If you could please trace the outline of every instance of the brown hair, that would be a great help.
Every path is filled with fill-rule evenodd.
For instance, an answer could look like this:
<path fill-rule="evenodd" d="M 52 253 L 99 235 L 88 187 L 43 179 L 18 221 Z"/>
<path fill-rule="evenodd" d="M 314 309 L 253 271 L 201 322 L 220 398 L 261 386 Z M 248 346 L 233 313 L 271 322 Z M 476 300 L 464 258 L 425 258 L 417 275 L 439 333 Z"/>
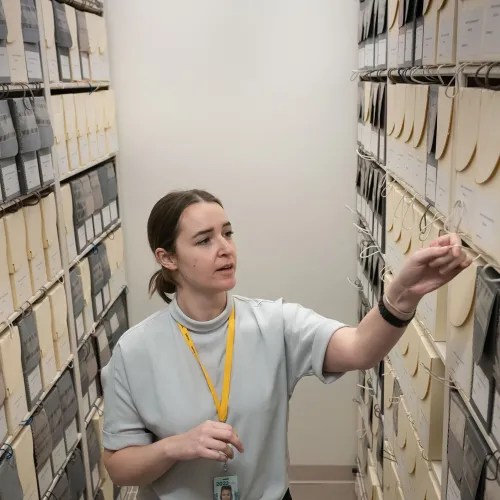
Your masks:
<path fill-rule="evenodd" d="M 161 198 L 154 206 L 148 219 L 147 228 L 149 245 L 154 254 L 157 248 L 161 248 L 170 253 L 175 254 L 175 245 L 179 230 L 179 225 L 181 216 L 185 209 L 193 204 L 201 202 L 209 202 L 216 203 L 222 207 L 222 203 L 214 196 L 206 191 L 193 189 L 185 191 L 174 191 Z M 151 277 L 149 284 L 149 292 L 151 296 L 156 291 L 165 302 L 170 303 L 171 301 L 168 295 L 175 293 L 177 286 L 171 272 L 163 267 Z"/>

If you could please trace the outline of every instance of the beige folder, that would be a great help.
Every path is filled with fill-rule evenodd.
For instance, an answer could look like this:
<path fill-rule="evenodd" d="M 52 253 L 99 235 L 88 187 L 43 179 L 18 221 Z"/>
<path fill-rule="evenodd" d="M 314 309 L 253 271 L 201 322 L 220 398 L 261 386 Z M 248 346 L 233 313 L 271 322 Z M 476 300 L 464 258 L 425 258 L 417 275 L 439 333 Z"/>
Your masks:
<path fill-rule="evenodd" d="M 48 279 L 52 280 L 61 269 L 62 268 L 59 243 L 58 239 L 56 206 L 54 193 L 52 193 L 41 199 L 42 228 L 42 235 Z"/>
<path fill-rule="evenodd" d="M 416 192 L 425 197 L 426 187 L 427 153 L 427 122 L 429 95 L 429 86 L 425 85 L 415 85 L 415 104 L 414 127 L 412 139 L 414 162 L 414 173 L 412 177 L 412 185 Z"/>
<path fill-rule="evenodd" d="M 486 4 L 486 0 L 468 0 L 465 2 L 458 2 L 457 52 L 457 62 L 477 62 L 483 60 L 482 53 L 483 37 L 485 20 Z"/>
<path fill-rule="evenodd" d="M 66 139 L 70 169 L 73 170 L 79 168 L 80 163 L 77 134 L 76 133 L 76 112 L 74 94 L 68 93 L 63 95 L 63 104 Z"/>
<path fill-rule="evenodd" d="M 49 298 L 47 297 L 33 307 L 38 334 L 41 353 L 41 372 L 44 392 L 50 385 L 55 378 L 57 373 L 57 369 L 54 348 L 52 333 L 52 315 Z"/>
<path fill-rule="evenodd" d="M 72 262 L 77 256 L 77 251 L 73 218 L 73 204 L 70 184 L 63 184 L 61 188 L 62 200 L 63 200 L 64 222 L 69 261 Z"/>
<path fill-rule="evenodd" d="M 105 109 L 104 107 L 105 115 L 105 127 L 107 146 L 107 151 L 110 153 L 116 152 L 118 150 L 118 146 L 116 124 L 116 118 L 115 95 L 114 90 L 110 89 L 103 92 L 105 104 Z"/>
<path fill-rule="evenodd" d="M 399 35 L 398 12 L 399 0 L 388 0 L 388 68 L 398 68 L 398 57 Z"/>
<path fill-rule="evenodd" d="M 28 78 L 21 24 L 21 4 L 19 0 L 3 0 L 3 5 L 8 29 L 7 46 L 7 52 L 9 63 L 11 78 L 12 82 L 28 83 Z"/>
<path fill-rule="evenodd" d="M 99 157 L 104 157 L 107 153 L 106 133 L 105 126 L 105 107 L 106 101 L 105 96 L 103 92 L 95 92 L 90 95 L 90 100 L 93 101 L 93 106 L 95 117 L 97 138 Z"/>
<path fill-rule="evenodd" d="M 4 219 L 0 217 L 0 324 L 7 320 L 10 315 L 14 312 L 14 306 L 11 285 L 10 283 L 9 268 L 7 257 L 7 243 L 5 231 Z"/>
<path fill-rule="evenodd" d="M 96 160 L 100 158 L 99 151 L 98 141 L 97 136 L 97 129 L 96 112 L 94 108 L 94 99 L 92 99 L 92 94 L 90 95 L 86 94 L 86 108 L 87 116 L 88 138 L 89 147 L 91 160 Z"/>
<path fill-rule="evenodd" d="M 454 64 L 456 59 L 457 20 L 458 8 L 457 6 L 458 0 L 439 0 L 438 6 L 439 12 L 438 40 L 437 55 L 437 64 Z"/>
<path fill-rule="evenodd" d="M 75 94 L 74 96 L 76 112 L 76 131 L 78 139 L 78 145 L 80 157 L 80 164 L 83 165 L 90 163 L 90 155 L 88 133 L 87 110 L 86 106 L 87 98 L 87 94 Z"/>
<path fill-rule="evenodd" d="M 25 498 L 37 489 L 37 476 L 35 471 L 34 456 L 33 437 L 31 427 L 28 426 L 23 428 L 23 429 L 12 445 L 16 460 L 19 478 Z"/>
<path fill-rule="evenodd" d="M 435 65 L 437 58 L 438 34 L 439 13 L 438 6 L 438 0 L 425 0 L 423 9 L 424 19 L 424 36 L 423 59 L 423 65 Z"/>
<path fill-rule="evenodd" d="M 91 281 L 89 261 L 86 257 L 81 262 L 79 266 L 82 282 L 84 298 L 84 303 L 85 303 L 83 316 L 84 318 L 84 322 L 85 332 L 88 333 L 92 330 L 94 322 L 93 308 L 92 304 Z"/>
<path fill-rule="evenodd" d="M 66 142 L 65 117 L 63 99 L 63 95 L 52 95 L 51 100 L 52 104 L 53 118 L 54 140 L 55 142 L 54 146 L 57 153 L 60 176 L 63 176 L 69 172 L 70 168 L 70 164 Z"/>
<path fill-rule="evenodd" d="M 73 81 L 78 81 L 82 80 L 82 72 L 80 62 L 80 56 L 78 42 L 78 32 L 77 27 L 76 12 L 74 8 L 66 4 L 64 4 L 65 10 L 72 41 L 72 46 L 70 49 L 69 53 L 71 69 L 71 77 Z"/>
<path fill-rule="evenodd" d="M 54 350 L 56 358 L 57 369 L 60 370 L 68 361 L 71 351 L 69 340 L 69 336 L 67 318 L 67 301 L 64 287 L 62 284 L 58 284 L 50 290 L 48 294 L 51 306 L 52 320 L 52 336 L 54 344 Z"/>
<path fill-rule="evenodd" d="M 57 57 L 57 51 L 55 41 L 55 35 L 54 14 L 51 0 L 41 0 L 45 38 L 45 44 L 49 76 L 49 82 L 54 83 L 60 81 Z"/>
<path fill-rule="evenodd" d="M 32 289 L 35 293 L 43 287 L 47 282 L 48 278 L 43 245 L 42 230 L 42 225 L 41 204 L 34 205 L 25 205 L 23 208 L 24 217 L 26 228 L 27 252 L 30 270 Z"/>

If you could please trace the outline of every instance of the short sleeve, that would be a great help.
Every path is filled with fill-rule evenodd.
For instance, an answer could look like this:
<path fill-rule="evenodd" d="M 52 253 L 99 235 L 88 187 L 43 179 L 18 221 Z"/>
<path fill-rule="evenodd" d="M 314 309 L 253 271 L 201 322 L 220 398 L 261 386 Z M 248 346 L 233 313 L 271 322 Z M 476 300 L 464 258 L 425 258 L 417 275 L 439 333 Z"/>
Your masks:
<path fill-rule="evenodd" d="M 296 384 L 302 377 L 314 375 L 324 383 L 331 383 L 341 377 L 343 373 L 325 374 L 323 370 L 324 360 L 329 341 L 335 332 L 346 325 L 337 321 L 323 317 L 312 310 L 297 304 L 283 302 L 283 309 L 285 346 L 288 384 L 288 391 L 291 395 Z"/>
<path fill-rule="evenodd" d="M 103 445 L 105 449 L 114 451 L 133 446 L 144 446 L 153 443 L 153 434 L 147 430 L 135 406 L 128 381 L 120 345 L 118 344 L 113 353 L 111 360 L 101 372 L 104 400 L 104 414 Z"/>

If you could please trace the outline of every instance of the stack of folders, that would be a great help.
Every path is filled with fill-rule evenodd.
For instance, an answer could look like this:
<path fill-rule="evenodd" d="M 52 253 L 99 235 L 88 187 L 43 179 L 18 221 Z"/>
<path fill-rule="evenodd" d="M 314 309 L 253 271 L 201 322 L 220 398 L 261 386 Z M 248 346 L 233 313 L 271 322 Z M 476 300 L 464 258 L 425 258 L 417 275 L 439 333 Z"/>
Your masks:
<path fill-rule="evenodd" d="M 54 116 L 54 130 L 59 161 L 59 169 L 62 176 L 68 176 L 70 172 L 85 166 L 117 151 L 117 137 L 115 117 L 115 104 L 114 91 L 110 89 L 85 93 L 52 95 L 52 104 Z"/>
<path fill-rule="evenodd" d="M 388 23 L 388 19 L 387 0 L 361 0 L 358 21 L 358 69 L 370 70 L 377 69 L 385 69 L 387 66 L 387 53 L 388 47 L 387 43 Z"/>

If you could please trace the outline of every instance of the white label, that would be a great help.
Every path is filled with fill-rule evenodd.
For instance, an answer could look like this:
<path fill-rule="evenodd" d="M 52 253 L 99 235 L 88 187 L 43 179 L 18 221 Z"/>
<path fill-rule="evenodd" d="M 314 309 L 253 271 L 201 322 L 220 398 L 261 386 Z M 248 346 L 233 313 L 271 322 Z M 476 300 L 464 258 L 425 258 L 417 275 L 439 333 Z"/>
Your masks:
<path fill-rule="evenodd" d="M 7 47 L 0 47 L 0 77 L 2 78 L 6 78 L 10 77 L 10 72 L 8 58 L 7 51 Z"/>
<path fill-rule="evenodd" d="M 102 213 L 103 227 L 107 227 L 111 224 L 112 218 L 111 220 L 111 215 L 110 204 L 102 209 Z"/>
<path fill-rule="evenodd" d="M 101 213 L 100 213 L 93 215 L 94 228 L 95 232 L 95 236 L 96 236 L 100 235 L 103 231 L 102 220 Z"/>
<path fill-rule="evenodd" d="M 71 60 L 71 64 L 72 78 L 74 81 L 78 81 L 82 79 L 82 74 L 80 66 L 80 63 L 78 55 L 78 50 L 75 49 L 72 55 Z"/>
<path fill-rule="evenodd" d="M 28 190 L 37 189 L 40 185 L 40 179 L 38 167 L 38 162 L 36 157 L 33 159 L 28 161 L 24 161 L 24 169 L 26 180 Z"/>
<path fill-rule="evenodd" d="M 417 60 L 421 60 L 423 56 L 423 45 L 424 29 L 424 25 L 422 25 L 417 27 L 416 33 L 415 54 L 415 59 Z"/>
<path fill-rule="evenodd" d="M 90 218 L 86 220 L 85 225 L 87 241 L 89 241 L 89 242 L 93 240 L 95 236 L 94 232 L 93 221 L 92 217 L 90 217 Z"/>
<path fill-rule="evenodd" d="M 107 151 L 107 149 L 106 136 L 104 131 L 100 131 L 98 135 L 98 143 L 99 157 L 102 157 L 106 155 Z"/>
<path fill-rule="evenodd" d="M 111 218 L 112 221 L 116 221 L 118 218 L 118 211 L 117 202 L 116 200 L 112 202 L 111 202 L 110 206 Z"/>
<path fill-rule="evenodd" d="M 456 483 L 456 482 L 451 472 L 452 471 L 448 471 L 447 493 L 447 500 L 461 500 L 461 496 L 460 489 Z"/>
<path fill-rule="evenodd" d="M 424 24 L 424 31 L 423 54 L 423 65 L 431 64 L 435 64 L 436 58 L 436 41 L 437 19 L 436 17 L 432 16 L 432 21 L 430 16 L 426 16 Z"/>
<path fill-rule="evenodd" d="M 427 165 L 426 180 L 426 198 L 435 204 L 436 198 L 436 189 L 437 173 L 437 169 L 431 165 Z"/>
<path fill-rule="evenodd" d="M 465 7 L 461 7 L 461 17 L 462 17 L 459 29 L 457 47 L 459 60 L 470 60 L 475 58 L 481 51 L 481 39 L 483 28 L 483 22 L 484 8 L 481 7 L 473 9 Z"/>
<path fill-rule="evenodd" d="M 116 313 L 111 317 L 110 322 L 110 324 L 113 334 L 119 329 L 119 321 Z"/>
<path fill-rule="evenodd" d="M 388 39 L 384 38 L 380 40 L 379 39 L 378 48 L 378 66 L 386 66 L 387 58 L 387 40 Z"/>
<path fill-rule="evenodd" d="M 439 32 L 438 61 L 438 63 L 452 62 L 453 48 L 453 18 L 451 19 L 447 17 L 443 17 L 440 19 Z"/>
<path fill-rule="evenodd" d="M 52 161 L 52 157 L 50 153 L 44 155 L 40 155 L 40 164 L 42 175 L 43 182 L 46 184 L 54 180 L 54 174 Z"/>
<path fill-rule="evenodd" d="M 81 165 L 88 165 L 86 164 L 90 163 L 89 148 L 88 140 L 86 136 L 81 136 L 83 137 L 79 137 L 79 141 L 80 161 Z"/>
<path fill-rule="evenodd" d="M 28 386 L 29 394 L 32 404 L 39 397 L 43 389 L 42 385 L 42 381 L 40 368 L 38 365 L 32 372 L 32 373 L 28 375 Z"/>
<path fill-rule="evenodd" d="M 411 63 L 413 58 L 413 28 L 411 28 L 407 27 L 405 45 L 405 53 L 404 60 L 405 58 L 405 63 Z"/>
<path fill-rule="evenodd" d="M 20 193 L 20 188 L 18 176 L 16 163 L 14 163 L 1 169 L 3 181 L 5 192 L 7 198 L 14 195 Z"/>
<path fill-rule="evenodd" d="M 106 283 L 103 289 L 103 301 L 105 308 L 109 304 L 111 296 L 110 291 L 109 283 Z"/>
<path fill-rule="evenodd" d="M 67 448 L 68 454 L 71 449 L 76 443 L 78 438 L 77 427 L 77 423 L 75 418 L 72 423 L 70 425 L 65 431 L 65 437 Z"/>
<path fill-rule="evenodd" d="M 44 496 L 48 490 L 51 484 L 53 479 L 50 459 L 49 459 L 38 474 L 37 473 L 39 489 L 42 496 Z"/>
<path fill-rule="evenodd" d="M 53 467 L 55 471 L 59 471 L 63 465 L 66 458 L 66 451 L 64 439 L 61 439 L 58 445 L 54 449 L 52 453 L 52 459 Z"/>
<path fill-rule="evenodd" d="M 83 412 L 86 418 L 89 415 L 90 411 L 90 406 L 89 397 L 88 393 L 83 396 L 83 407 L 84 411 Z"/>
<path fill-rule="evenodd" d="M 81 313 L 76 319 L 76 326 L 77 336 L 79 341 L 83 338 L 85 334 L 84 319 L 83 313 Z"/>
<path fill-rule="evenodd" d="M 38 51 L 30 51 L 25 51 L 26 57 L 26 61 L 28 76 L 30 80 L 42 80 L 42 71 L 40 57 Z"/>
<path fill-rule="evenodd" d="M 16 422 L 20 425 L 23 420 L 25 420 L 26 415 L 28 412 L 24 384 L 22 384 L 19 389 L 8 398 L 9 406 L 12 411 L 8 412 L 12 415 L 14 422 Z"/>
<path fill-rule="evenodd" d="M 81 252 L 85 247 L 87 243 L 87 238 L 85 229 L 85 225 L 82 225 L 77 231 L 79 246 Z"/>
<path fill-rule="evenodd" d="M 68 56 L 64 55 L 61 54 L 60 56 L 61 76 L 62 80 L 71 80 L 71 76 L 70 61 Z"/>
<path fill-rule="evenodd" d="M 99 465 L 97 464 L 94 468 L 92 472 L 92 478 L 94 490 L 96 490 L 99 484 L 100 479 L 99 472 Z"/>
<path fill-rule="evenodd" d="M 88 80 L 90 79 L 90 67 L 89 58 L 87 54 L 87 53 L 82 52 L 81 54 L 82 74 L 83 79 Z"/>
<path fill-rule="evenodd" d="M 374 45 L 375 44 L 371 43 L 370 44 L 366 44 L 365 49 L 365 66 L 368 67 L 372 67 L 374 63 Z"/>
<path fill-rule="evenodd" d="M 6 414 L 6 410 L 5 405 L 0 408 L 0 442 L 3 442 L 7 436 L 8 432 L 8 428 Z"/>
<path fill-rule="evenodd" d="M 484 17 L 483 44 L 483 50 L 486 54 L 497 55 L 500 51 L 500 2 L 497 0 L 489 0 L 486 5 Z"/>
<path fill-rule="evenodd" d="M 72 138 L 67 141 L 68 152 L 69 154 L 69 159 L 70 165 L 72 170 L 77 170 L 80 166 L 80 160 L 79 153 L 78 142 L 76 138 Z"/>
<path fill-rule="evenodd" d="M 89 401 L 91 406 L 93 406 L 97 400 L 98 399 L 97 388 L 97 383 L 95 379 L 90 385 L 89 388 Z"/>
<path fill-rule="evenodd" d="M 484 196 L 479 198 L 480 199 L 476 213 L 474 227 L 476 239 L 481 242 L 480 247 L 485 249 L 492 248 L 496 248 L 499 237 L 497 208 L 494 206 L 499 203 L 496 199 L 492 199 Z"/>
<path fill-rule="evenodd" d="M 65 141 L 57 145 L 58 165 L 59 171 L 61 175 L 66 175 L 69 171 L 69 162 L 67 150 L 66 145 Z"/>
<path fill-rule="evenodd" d="M 96 309 L 97 316 L 100 316 L 103 311 L 104 308 L 103 303 L 103 298 L 102 293 L 99 292 L 95 297 Z"/>
<path fill-rule="evenodd" d="M 398 65 L 404 65 L 405 59 L 405 33 L 400 33 L 399 35 L 398 50 Z"/>

